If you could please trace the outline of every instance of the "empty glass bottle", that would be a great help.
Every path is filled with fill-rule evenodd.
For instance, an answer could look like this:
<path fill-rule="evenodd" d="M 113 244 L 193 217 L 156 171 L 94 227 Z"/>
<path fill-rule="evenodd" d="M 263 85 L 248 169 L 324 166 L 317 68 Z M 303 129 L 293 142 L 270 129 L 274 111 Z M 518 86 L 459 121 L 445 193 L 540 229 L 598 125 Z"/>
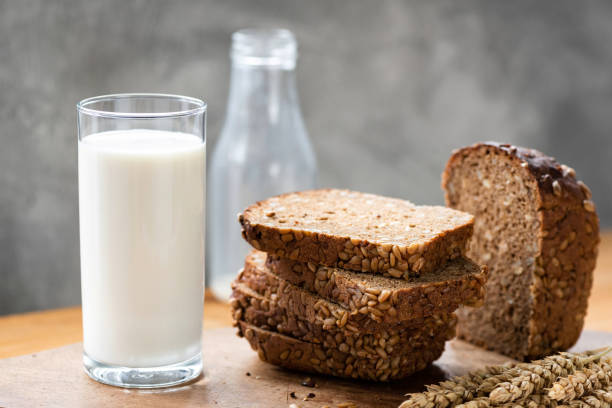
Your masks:
<path fill-rule="evenodd" d="M 316 181 L 316 158 L 304 125 L 299 105 L 295 79 L 297 48 L 295 37 L 290 31 L 281 29 L 264 30 L 247 28 L 232 35 L 232 68 L 230 90 L 225 122 L 219 140 L 212 156 L 208 189 L 207 272 L 214 295 L 226 300 L 231 292 L 230 283 L 244 263 L 244 258 L 250 248 L 242 238 L 237 220 L 237 214 L 256 201 L 286 192 L 315 188 Z"/>

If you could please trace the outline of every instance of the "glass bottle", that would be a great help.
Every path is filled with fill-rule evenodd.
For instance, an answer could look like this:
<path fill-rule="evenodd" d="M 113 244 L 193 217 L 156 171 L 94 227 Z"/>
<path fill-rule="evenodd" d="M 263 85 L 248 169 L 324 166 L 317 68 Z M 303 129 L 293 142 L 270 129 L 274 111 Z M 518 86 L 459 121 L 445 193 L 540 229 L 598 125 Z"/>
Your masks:
<path fill-rule="evenodd" d="M 250 248 L 242 238 L 237 215 L 249 205 L 265 198 L 286 192 L 316 188 L 316 158 L 305 128 L 298 100 L 295 76 L 297 45 L 294 35 L 290 31 L 282 29 L 246 29 L 233 33 L 231 51 L 232 67 L 229 97 L 225 121 L 220 138 L 212 155 L 208 188 L 207 268 L 210 285 L 214 294 L 221 299 L 228 299 L 231 292 L 230 283 L 243 265 L 244 259 Z"/>

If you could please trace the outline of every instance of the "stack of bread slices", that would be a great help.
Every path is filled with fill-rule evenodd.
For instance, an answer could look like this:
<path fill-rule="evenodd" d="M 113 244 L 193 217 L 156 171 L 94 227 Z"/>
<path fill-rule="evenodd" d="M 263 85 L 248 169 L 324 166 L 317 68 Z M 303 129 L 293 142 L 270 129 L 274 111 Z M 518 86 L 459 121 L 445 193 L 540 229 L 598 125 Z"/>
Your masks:
<path fill-rule="evenodd" d="M 399 379 L 424 368 L 441 355 L 446 341 L 455 335 L 456 309 L 461 305 L 477 306 L 482 300 L 487 271 L 465 257 L 466 245 L 473 231 L 473 217 L 466 213 L 439 206 L 418 206 L 406 201 L 344 190 L 325 189 L 286 194 L 259 202 L 247 208 L 239 217 L 244 238 L 255 248 L 246 258 L 244 268 L 233 283 L 232 307 L 235 324 L 262 360 L 294 370 L 379 381 Z"/>

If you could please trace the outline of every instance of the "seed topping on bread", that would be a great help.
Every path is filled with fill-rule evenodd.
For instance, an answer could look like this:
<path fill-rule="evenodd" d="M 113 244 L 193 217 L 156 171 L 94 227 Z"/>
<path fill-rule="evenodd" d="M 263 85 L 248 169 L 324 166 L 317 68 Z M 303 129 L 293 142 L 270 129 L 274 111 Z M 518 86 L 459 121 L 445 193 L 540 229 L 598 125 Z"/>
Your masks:
<path fill-rule="evenodd" d="M 417 206 L 407 201 L 345 190 L 325 189 L 285 194 L 259 202 L 247 208 L 239 217 L 245 239 L 256 249 L 294 260 L 364 272 L 378 273 L 395 278 L 408 278 L 433 271 L 451 259 L 462 256 L 472 232 L 473 216 L 441 206 Z"/>

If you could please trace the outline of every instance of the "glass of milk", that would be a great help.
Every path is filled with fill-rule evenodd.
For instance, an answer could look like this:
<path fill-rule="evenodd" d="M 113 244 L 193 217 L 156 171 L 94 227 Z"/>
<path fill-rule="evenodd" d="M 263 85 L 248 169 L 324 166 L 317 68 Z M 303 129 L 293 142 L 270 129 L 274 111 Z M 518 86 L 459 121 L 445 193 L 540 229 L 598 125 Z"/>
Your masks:
<path fill-rule="evenodd" d="M 204 290 L 205 182 L 206 155 L 205 142 L 206 104 L 200 100 L 183 96 L 152 94 L 118 94 L 85 99 L 78 104 L 78 166 L 81 266 L 84 347 L 83 359 L 86 372 L 94 380 L 111 385 L 134 388 L 155 388 L 180 384 L 198 377 L 202 370 L 201 344 Z"/>

